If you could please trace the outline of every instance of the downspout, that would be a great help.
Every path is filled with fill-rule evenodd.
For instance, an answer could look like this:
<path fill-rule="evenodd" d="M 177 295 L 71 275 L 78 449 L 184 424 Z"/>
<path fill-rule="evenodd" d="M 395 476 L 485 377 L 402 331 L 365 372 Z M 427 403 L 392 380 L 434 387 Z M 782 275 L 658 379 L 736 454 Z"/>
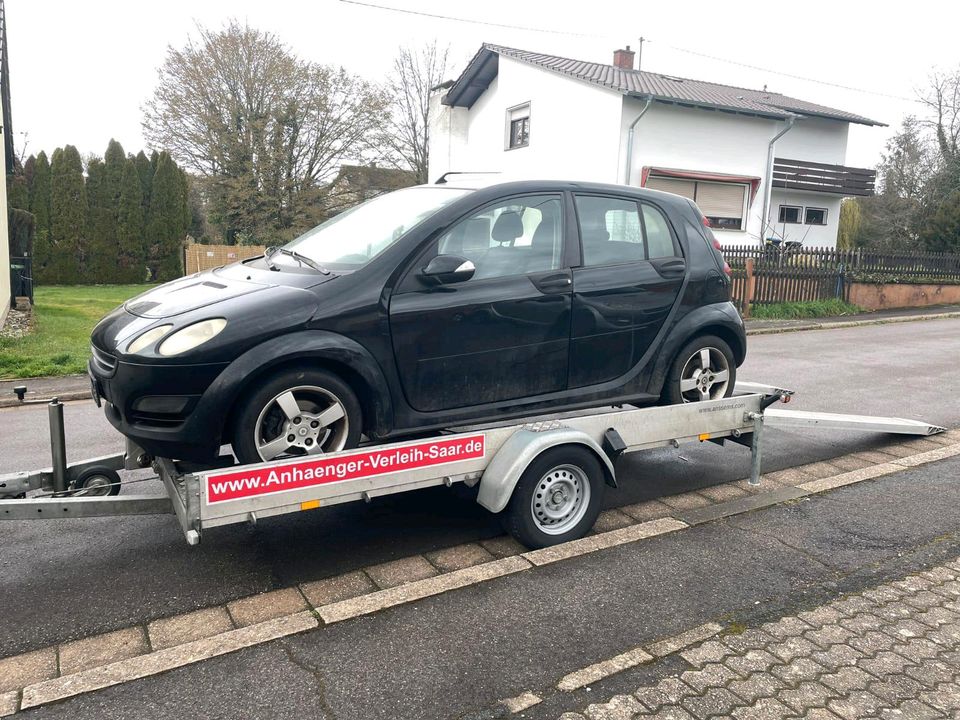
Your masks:
<path fill-rule="evenodd" d="M 761 220 L 761 244 L 765 244 L 768 222 L 768 218 L 772 193 L 772 179 L 774 160 L 774 151 L 777 140 L 791 130 L 795 122 L 797 116 L 791 115 L 786 118 L 786 127 L 771 139 L 768 145 L 767 161 L 764 180 L 764 192 L 762 213 Z"/>
<path fill-rule="evenodd" d="M 627 154 L 625 166 L 625 184 L 629 186 L 632 170 L 632 162 L 634 138 L 634 129 L 638 122 L 646 113 L 652 104 L 653 96 L 648 96 L 644 106 L 636 118 L 633 120 L 628 129 L 627 148 Z"/>

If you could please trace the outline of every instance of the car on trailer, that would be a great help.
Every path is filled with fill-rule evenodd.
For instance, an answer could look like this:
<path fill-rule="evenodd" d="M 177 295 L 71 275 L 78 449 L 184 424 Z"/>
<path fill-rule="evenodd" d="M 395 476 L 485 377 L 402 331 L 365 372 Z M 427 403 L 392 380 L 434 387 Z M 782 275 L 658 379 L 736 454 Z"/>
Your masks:
<path fill-rule="evenodd" d="M 743 322 L 731 299 L 731 274 L 704 217 L 692 202 L 679 196 L 631 187 L 582 182 L 536 181 L 498 183 L 481 187 L 450 178 L 440 184 L 417 186 L 383 195 L 336 216 L 284 246 L 270 249 L 262 256 L 173 281 L 133 298 L 104 318 L 93 331 L 90 372 L 93 394 L 114 426 L 152 456 L 212 463 L 226 444 L 243 464 L 343 451 L 357 446 L 361 435 L 378 442 L 465 425 L 617 404 L 646 405 L 718 399 L 731 394 L 747 349 Z"/>

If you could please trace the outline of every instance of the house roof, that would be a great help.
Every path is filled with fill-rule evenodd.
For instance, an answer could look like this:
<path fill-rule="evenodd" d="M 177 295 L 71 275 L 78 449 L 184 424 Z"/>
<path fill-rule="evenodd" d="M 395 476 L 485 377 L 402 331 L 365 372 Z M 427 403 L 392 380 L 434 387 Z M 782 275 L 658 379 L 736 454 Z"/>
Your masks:
<path fill-rule="evenodd" d="M 785 119 L 791 116 L 818 117 L 872 126 L 885 124 L 859 115 L 768 91 L 755 90 L 650 72 L 624 69 L 611 65 L 577 60 L 490 44 L 484 44 L 446 94 L 444 104 L 471 107 L 497 74 L 499 57 L 503 56 L 583 81 L 598 85 L 632 97 L 649 98 L 661 103 L 703 108 L 772 119 Z"/>

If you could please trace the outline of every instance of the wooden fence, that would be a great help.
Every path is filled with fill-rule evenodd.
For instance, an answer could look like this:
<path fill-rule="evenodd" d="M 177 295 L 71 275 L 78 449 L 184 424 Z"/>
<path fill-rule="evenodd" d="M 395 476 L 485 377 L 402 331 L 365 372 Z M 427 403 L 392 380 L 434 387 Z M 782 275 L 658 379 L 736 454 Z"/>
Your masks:
<path fill-rule="evenodd" d="M 855 282 L 880 283 L 915 283 L 960 284 L 960 254 L 934 253 L 885 253 L 827 248 L 780 249 L 773 247 L 751 247 L 729 246 L 723 248 L 723 254 L 733 271 L 733 297 L 743 313 L 749 304 L 811 301 L 838 298 L 849 301 L 850 285 Z"/>
<path fill-rule="evenodd" d="M 185 260 L 184 264 L 185 272 L 188 275 L 205 270 L 211 269 L 261 255 L 265 252 L 265 248 L 261 246 L 253 246 L 239 245 L 235 246 L 225 245 L 188 244 L 185 249 Z"/>

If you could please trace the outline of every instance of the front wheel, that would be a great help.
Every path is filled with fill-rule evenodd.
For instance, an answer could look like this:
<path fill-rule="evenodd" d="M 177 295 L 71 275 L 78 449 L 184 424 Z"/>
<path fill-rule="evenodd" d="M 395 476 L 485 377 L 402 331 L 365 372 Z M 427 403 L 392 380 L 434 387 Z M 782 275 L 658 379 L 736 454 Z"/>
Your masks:
<path fill-rule="evenodd" d="M 722 338 L 706 335 L 692 339 L 677 355 L 670 368 L 662 394 L 665 404 L 677 404 L 717 399 L 732 396 L 736 381 L 736 364 L 734 355 L 728 344 Z"/>
<path fill-rule="evenodd" d="M 360 404 L 351 388 L 337 376 L 324 370 L 300 368 L 284 371 L 270 378 L 251 394 L 237 414 L 232 440 L 232 448 L 240 462 L 245 464 L 331 453 L 356 447 L 360 437 L 362 421 Z"/>
<path fill-rule="evenodd" d="M 592 451 L 581 445 L 565 445 L 546 450 L 534 459 L 522 474 L 503 514 L 503 523 L 506 530 L 528 548 L 542 548 L 582 537 L 592 528 L 600 511 L 606 485 L 602 466 Z"/>

